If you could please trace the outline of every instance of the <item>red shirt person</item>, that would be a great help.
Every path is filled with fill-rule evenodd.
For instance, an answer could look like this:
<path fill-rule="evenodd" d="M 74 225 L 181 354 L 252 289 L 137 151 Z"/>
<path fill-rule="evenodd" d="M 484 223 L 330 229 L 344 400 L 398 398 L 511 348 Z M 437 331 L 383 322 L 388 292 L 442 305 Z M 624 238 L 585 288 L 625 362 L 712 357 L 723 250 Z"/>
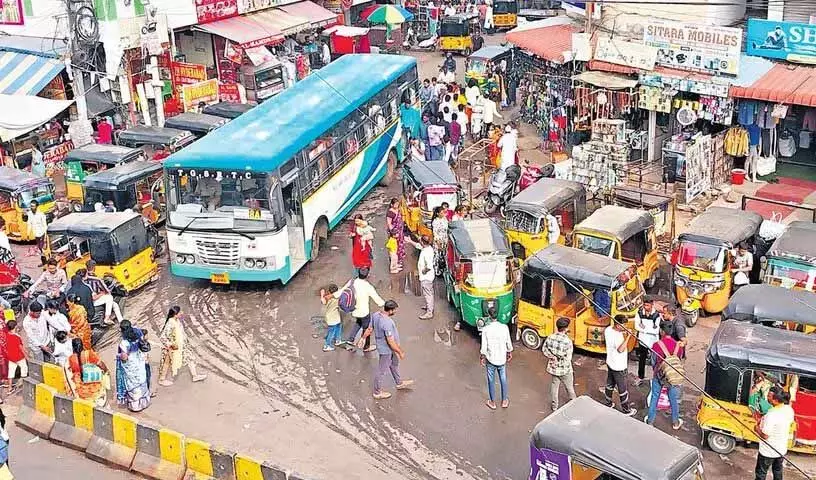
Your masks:
<path fill-rule="evenodd" d="M 113 128 L 111 124 L 104 117 L 97 123 L 97 130 L 98 136 L 97 143 L 102 144 L 112 144 L 112 132 Z"/>
<path fill-rule="evenodd" d="M 372 251 L 369 242 L 363 242 L 358 234 L 357 236 L 355 220 L 364 218 L 358 213 L 354 218 L 349 235 L 352 240 L 352 263 L 356 272 L 363 268 L 371 268 L 372 262 Z"/>

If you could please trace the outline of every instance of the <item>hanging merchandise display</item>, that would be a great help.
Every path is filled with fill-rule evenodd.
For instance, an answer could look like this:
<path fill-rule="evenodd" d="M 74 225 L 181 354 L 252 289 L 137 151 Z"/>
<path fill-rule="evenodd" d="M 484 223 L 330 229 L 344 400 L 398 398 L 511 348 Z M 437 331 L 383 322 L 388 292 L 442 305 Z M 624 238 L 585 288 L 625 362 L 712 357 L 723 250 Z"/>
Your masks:
<path fill-rule="evenodd" d="M 592 131 L 591 140 L 573 149 L 573 156 L 572 179 L 585 185 L 588 191 L 594 193 L 606 187 L 612 187 L 618 184 L 622 175 L 622 168 L 629 160 L 629 144 L 627 140 L 625 120 L 598 119 L 592 122 Z"/>
<path fill-rule="evenodd" d="M 729 155 L 737 157 L 743 157 L 748 155 L 749 145 L 749 138 L 748 131 L 742 127 L 732 127 L 726 132 L 724 140 L 724 146 L 725 152 Z"/>
<path fill-rule="evenodd" d="M 712 154 L 711 139 L 711 135 L 703 135 L 698 137 L 686 148 L 685 157 L 686 162 L 685 173 L 686 180 L 685 197 L 686 203 L 691 203 L 696 197 L 710 189 L 711 185 L 711 170 L 713 162 Z"/>
<path fill-rule="evenodd" d="M 700 118 L 719 124 L 726 125 L 731 125 L 733 119 L 735 108 L 734 98 L 727 98 L 704 95 L 700 95 L 699 102 L 701 108 L 699 114 Z"/>
<path fill-rule="evenodd" d="M 711 179 L 711 187 L 719 187 L 729 183 L 731 173 L 734 163 L 732 157 L 726 154 L 725 149 L 725 137 L 728 131 L 724 131 L 712 136 L 711 141 L 711 154 L 712 158 Z"/>
<path fill-rule="evenodd" d="M 665 113 L 670 113 L 672 106 L 672 100 L 674 93 L 672 90 L 668 90 L 661 88 L 649 86 L 640 86 L 638 93 L 638 108 Z"/>
<path fill-rule="evenodd" d="M 618 91 L 588 86 L 575 86 L 573 89 L 575 93 L 576 129 L 578 125 L 585 126 L 592 125 L 595 119 L 604 119 L 617 118 L 630 113 L 637 105 L 636 95 L 632 90 L 626 91 Z"/>

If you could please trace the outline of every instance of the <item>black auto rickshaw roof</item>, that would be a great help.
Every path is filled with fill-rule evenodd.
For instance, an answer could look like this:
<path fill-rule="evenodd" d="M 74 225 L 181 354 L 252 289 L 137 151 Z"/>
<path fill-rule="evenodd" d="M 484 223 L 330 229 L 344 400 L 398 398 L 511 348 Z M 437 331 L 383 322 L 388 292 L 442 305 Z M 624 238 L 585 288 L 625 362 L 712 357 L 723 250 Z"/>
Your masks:
<path fill-rule="evenodd" d="M 654 217 L 647 211 L 634 209 L 613 205 L 605 205 L 597 210 L 591 215 L 579 223 L 574 230 L 592 231 L 607 234 L 616 237 L 620 242 L 624 242 L 635 235 L 644 231 L 654 226 Z"/>
<path fill-rule="evenodd" d="M 579 208 L 585 209 L 585 202 L 586 192 L 584 187 L 581 183 L 569 180 L 550 178 L 543 178 L 528 187 L 510 200 L 506 206 L 506 210 L 520 210 L 536 216 L 545 215 L 566 202 L 577 199 L 579 203 Z"/>
<path fill-rule="evenodd" d="M 66 157 L 66 161 L 91 161 L 101 163 L 107 165 L 117 165 L 123 162 L 128 157 L 132 155 L 143 155 L 142 150 L 133 148 L 116 145 L 94 144 L 89 144 L 69 151 Z"/>
<path fill-rule="evenodd" d="M 504 46 L 498 45 L 491 45 L 489 46 L 485 46 L 476 51 L 471 54 L 468 58 L 475 58 L 491 60 L 511 52 L 512 48 Z M 509 1 L 514 1 L 512 0 L 506 0 Z"/>
<path fill-rule="evenodd" d="M 119 141 L 130 141 L 140 143 L 169 145 L 176 141 L 187 137 L 191 137 L 192 133 L 186 130 L 182 130 L 170 128 L 138 125 L 120 132 L 117 137 Z"/>
<path fill-rule="evenodd" d="M 722 244 L 728 247 L 732 247 L 756 235 L 763 220 L 762 216 L 754 212 L 724 207 L 713 206 L 692 220 L 686 233 L 680 235 L 679 239 L 686 239 L 703 243 Z"/>
<path fill-rule="evenodd" d="M 404 164 L 404 174 L 410 176 L 419 186 L 438 185 L 459 185 L 454 173 L 447 162 L 433 161 L 428 162 L 424 161 L 411 161 Z"/>
<path fill-rule="evenodd" d="M 449 16 L 443 17 L 442 22 L 445 23 L 465 23 L 477 18 L 479 18 L 479 14 L 474 12 L 469 12 L 467 13 L 459 13 Z"/>
<path fill-rule="evenodd" d="M 742 322 L 735 320 L 726 320 L 721 322 L 711 341 L 706 358 L 708 362 L 723 368 L 732 368 L 744 371 L 754 369 L 816 376 L 816 335 L 758 324 Z"/>
<path fill-rule="evenodd" d="M 51 180 L 46 177 L 41 177 L 24 170 L 20 170 L 15 168 L 0 166 L 0 189 L 12 192 L 21 191 L 36 186 L 44 184 L 50 184 Z"/>
<path fill-rule="evenodd" d="M 181 130 L 188 130 L 194 132 L 208 132 L 218 128 L 227 123 L 229 119 L 219 116 L 202 113 L 189 112 L 185 112 L 166 119 L 165 124 L 167 128 L 173 128 Z"/>
<path fill-rule="evenodd" d="M 449 236 L 454 247 L 460 256 L 475 256 L 489 254 L 512 256 L 511 250 L 503 230 L 490 219 L 481 219 L 459 220 L 449 223 Z"/>
<path fill-rule="evenodd" d="M 786 289 L 782 287 L 765 284 L 753 284 L 740 287 L 731 297 L 728 304 L 722 313 L 722 319 L 732 319 L 757 323 L 767 321 L 789 321 L 805 325 L 816 325 L 816 296 L 811 291 Z"/>
<path fill-rule="evenodd" d="M 142 221 L 141 216 L 135 213 L 129 212 L 117 212 L 113 213 L 101 212 L 90 212 L 88 213 L 72 213 L 55 220 L 48 225 L 47 232 L 50 234 L 58 234 L 73 235 L 87 237 L 107 236 L 119 227 L 126 224 L 136 218 L 141 223 Z"/>
<path fill-rule="evenodd" d="M 528 258 L 523 265 L 522 270 L 530 275 L 537 275 L 547 279 L 557 278 L 569 280 L 592 289 L 597 288 L 611 289 L 619 284 L 618 276 L 625 272 L 632 264 L 578 249 L 555 244 L 551 244 Z"/>
<path fill-rule="evenodd" d="M 532 431 L 530 441 L 535 448 L 544 448 L 568 455 L 581 464 L 610 474 L 622 480 L 684 480 L 686 474 L 697 467 L 701 460 L 697 449 L 653 427 L 599 403 L 587 396 L 581 396 L 561 407 L 536 425 Z"/>
<path fill-rule="evenodd" d="M 202 113 L 230 119 L 234 119 L 253 108 L 253 106 L 251 105 L 234 102 L 218 102 L 218 103 L 206 105 L 202 111 Z"/>
<path fill-rule="evenodd" d="M 809 263 L 816 263 L 816 224 L 804 221 L 794 221 L 789 224 L 784 232 L 774 242 L 768 252 L 768 257 L 784 257 Z"/>
<path fill-rule="evenodd" d="M 117 190 L 122 184 L 148 176 L 162 169 L 162 164 L 158 162 L 143 160 L 145 161 L 135 161 L 124 164 L 86 176 L 83 183 L 84 187 L 89 188 L 103 190 Z"/>

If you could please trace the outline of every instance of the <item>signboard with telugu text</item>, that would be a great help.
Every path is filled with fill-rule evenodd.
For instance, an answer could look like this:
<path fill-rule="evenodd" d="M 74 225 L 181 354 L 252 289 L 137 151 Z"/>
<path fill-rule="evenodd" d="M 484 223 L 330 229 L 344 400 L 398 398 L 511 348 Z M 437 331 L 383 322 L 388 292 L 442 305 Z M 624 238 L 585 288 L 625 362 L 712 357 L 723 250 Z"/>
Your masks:
<path fill-rule="evenodd" d="M 46 169 L 46 175 L 50 177 L 56 174 L 63 174 L 65 171 L 65 165 L 64 161 L 70 151 L 74 149 L 74 145 L 73 141 L 69 140 L 67 141 L 52 147 L 43 152 L 43 159 Z"/>
<path fill-rule="evenodd" d="M 742 39 L 742 30 L 738 28 L 693 24 L 665 21 L 655 21 L 644 24 L 644 44 L 658 49 L 657 63 L 668 67 L 703 72 L 714 75 L 730 75 L 734 76 L 738 74 Z"/>
<path fill-rule="evenodd" d="M 657 56 L 657 49 L 650 46 L 620 40 L 616 40 L 605 38 L 598 39 L 594 54 L 594 59 L 597 60 L 649 71 L 654 70 Z"/>
<path fill-rule="evenodd" d="M 182 94 L 184 111 L 192 111 L 201 103 L 209 104 L 217 102 L 219 97 L 219 87 L 217 79 L 212 79 L 189 85 L 182 86 Z"/>

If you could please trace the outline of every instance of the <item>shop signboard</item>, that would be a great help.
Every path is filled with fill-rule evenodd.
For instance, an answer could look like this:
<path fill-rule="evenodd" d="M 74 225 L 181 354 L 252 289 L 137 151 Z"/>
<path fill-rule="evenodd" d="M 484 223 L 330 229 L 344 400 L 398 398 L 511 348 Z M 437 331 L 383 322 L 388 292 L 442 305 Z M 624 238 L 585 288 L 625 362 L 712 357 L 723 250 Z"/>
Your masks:
<path fill-rule="evenodd" d="M 171 77 L 174 86 L 177 93 L 181 93 L 183 85 L 195 84 L 207 80 L 207 73 L 206 68 L 204 65 L 173 61 L 170 63 Z"/>
<path fill-rule="evenodd" d="M 184 111 L 192 111 L 201 103 L 209 104 L 217 102 L 219 98 L 219 87 L 217 79 L 211 79 L 189 85 L 182 86 L 182 94 Z"/>
<path fill-rule="evenodd" d="M 529 480 L 572 480 L 571 461 L 569 455 L 544 448 L 537 448 L 531 442 L 530 447 L 530 471 Z"/>
<path fill-rule="evenodd" d="M 617 64 L 648 71 L 654 70 L 658 49 L 654 47 L 625 41 L 603 38 L 598 40 L 594 54 L 594 59 L 610 63 Z"/>
<path fill-rule="evenodd" d="M 302 0 L 237 0 L 237 8 L 239 14 L 244 14 L 262 10 L 283 5 L 295 3 Z"/>
<path fill-rule="evenodd" d="M 24 25 L 24 17 L 23 0 L 1 0 L 0 5 L 0 25 Z"/>
<path fill-rule="evenodd" d="M 74 149 L 74 145 L 73 141 L 69 140 L 47 149 L 43 153 L 43 159 L 46 169 L 46 175 L 51 177 L 55 174 L 64 174 L 65 170 L 65 165 L 64 161 L 70 151 Z"/>
<path fill-rule="evenodd" d="M 748 23 L 746 53 L 751 56 L 755 56 L 779 59 L 799 63 L 816 64 L 816 25 L 801 23 L 777 21 L 754 18 L 749 18 Z"/>
<path fill-rule="evenodd" d="M 241 99 L 240 91 L 238 85 L 234 83 L 219 83 L 218 93 L 220 101 L 224 101 L 240 103 Z"/>
<path fill-rule="evenodd" d="M 665 21 L 654 21 L 646 24 L 644 28 L 644 44 L 658 49 L 657 64 L 679 69 L 703 72 L 714 75 L 737 75 L 739 71 L 739 64 L 742 39 L 742 29 L 736 28 L 693 24 Z"/>
<path fill-rule="evenodd" d="M 238 8 L 238 0 L 195 0 L 195 6 L 198 23 L 203 24 L 232 17 L 239 15 Z"/>

